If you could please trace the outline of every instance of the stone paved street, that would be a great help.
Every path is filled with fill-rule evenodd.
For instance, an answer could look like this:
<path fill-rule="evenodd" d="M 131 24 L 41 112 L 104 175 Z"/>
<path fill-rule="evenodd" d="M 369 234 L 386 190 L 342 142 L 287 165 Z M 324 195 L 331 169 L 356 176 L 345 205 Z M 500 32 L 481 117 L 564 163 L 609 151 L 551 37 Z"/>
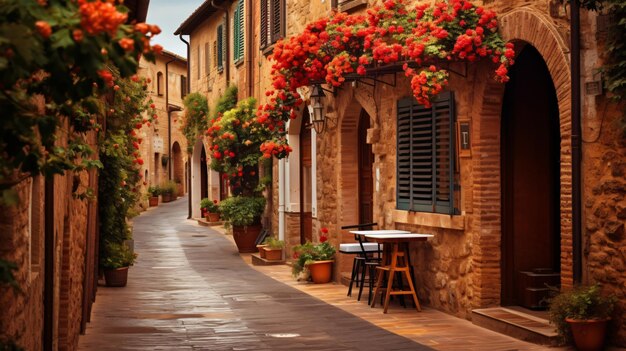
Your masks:
<path fill-rule="evenodd" d="M 222 234 L 186 220 L 187 199 L 180 199 L 174 203 L 162 205 L 143 214 L 134 220 L 135 251 L 139 253 L 139 261 L 130 269 L 128 286 L 124 288 L 112 288 L 100 287 L 90 323 L 85 335 L 81 337 L 79 348 L 83 350 L 429 350 L 424 346 L 392 333 L 275 280 L 253 269 L 242 260 L 233 244 Z"/>

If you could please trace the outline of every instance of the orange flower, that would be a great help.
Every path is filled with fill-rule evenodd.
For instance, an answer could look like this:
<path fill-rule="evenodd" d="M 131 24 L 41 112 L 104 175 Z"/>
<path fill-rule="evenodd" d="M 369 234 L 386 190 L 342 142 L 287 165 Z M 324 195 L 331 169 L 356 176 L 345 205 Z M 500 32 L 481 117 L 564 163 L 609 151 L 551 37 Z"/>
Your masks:
<path fill-rule="evenodd" d="M 132 51 L 134 47 L 134 40 L 129 38 L 123 38 L 119 40 L 118 43 L 125 51 Z"/>
<path fill-rule="evenodd" d="M 83 40 L 84 36 L 83 31 L 79 29 L 75 29 L 72 34 L 73 38 L 76 42 L 80 42 Z"/>

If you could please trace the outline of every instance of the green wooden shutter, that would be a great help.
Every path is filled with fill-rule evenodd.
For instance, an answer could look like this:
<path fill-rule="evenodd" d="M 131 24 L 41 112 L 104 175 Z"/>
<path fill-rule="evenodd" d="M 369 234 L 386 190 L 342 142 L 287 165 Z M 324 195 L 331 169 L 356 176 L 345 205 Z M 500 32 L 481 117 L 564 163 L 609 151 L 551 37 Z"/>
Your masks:
<path fill-rule="evenodd" d="M 454 157 L 454 101 L 452 92 L 441 94 L 433 103 L 431 109 L 419 104 L 412 98 L 399 100 L 397 106 L 397 208 L 403 210 L 444 213 L 453 213 Z"/>
<path fill-rule="evenodd" d="M 269 20 L 269 16 L 268 9 L 270 0 L 261 0 L 260 3 L 260 48 L 263 49 L 267 47 L 268 43 Z"/>
<path fill-rule="evenodd" d="M 244 0 L 239 0 L 234 16 L 233 45 L 233 58 L 235 63 L 243 59 L 244 51 L 244 24 L 243 20 L 244 8 Z"/>
<path fill-rule="evenodd" d="M 222 71 L 223 69 L 224 47 L 223 42 L 224 44 L 224 34 L 223 25 L 219 25 L 217 28 L 217 67 L 219 71 Z"/>

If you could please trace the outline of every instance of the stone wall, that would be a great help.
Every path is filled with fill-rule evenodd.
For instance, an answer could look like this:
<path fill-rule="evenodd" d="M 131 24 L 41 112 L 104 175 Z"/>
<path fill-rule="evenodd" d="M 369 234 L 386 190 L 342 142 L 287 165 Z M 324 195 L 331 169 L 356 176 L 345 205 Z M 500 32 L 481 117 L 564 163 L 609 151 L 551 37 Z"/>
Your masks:
<path fill-rule="evenodd" d="M 399 98 L 412 95 L 403 75 L 381 77 L 390 84 L 377 83 L 375 88 L 360 84 L 344 84 L 335 96 L 327 93 L 325 104 L 329 123 L 325 133 L 317 137 L 317 187 L 318 215 L 313 226 L 331 228 L 334 243 L 353 241 L 351 234 L 339 231 L 342 225 L 355 223 L 358 217 L 354 197 L 356 192 L 355 133 L 359 112 L 363 108 L 372 117 L 367 137 L 375 155 L 374 171 L 379 177 L 374 199 L 374 216 L 381 228 L 396 228 L 435 234 L 434 240 L 412 246 L 419 296 L 426 304 L 468 319 L 472 308 L 500 305 L 501 288 L 501 193 L 500 140 L 503 85 L 493 81 L 493 66 L 484 63 L 460 68 L 461 74 L 451 74 L 449 90 L 456 92 L 456 118 L 471 121 L 471 156 L 458 159 L 458 180 L 460 188 L 454 196 L 460 213 L 453 216 L 399 211 L 395 209 L 395 103 Z M 609 105 L 605 97 L 583 95 L 583 199 L 585 283 L 599 282 L 622 301 L 626 301 L 624 279 L 626 252 L 622 247 L 625 236 L 624 221 L 626 217 L 625 147 L 623 129 L 623 106 Z M 532 44 L 546 61 L 557 92 L 560 128 L 560 213 L 562 285 L 566 288 L 573 284 L 570 126 L 569 25 L 566 11 L 555 1 L 483 1 L 486 6 L 498 12 L 503 36 L 517 45 Z M 602 33 L 596 32 L 596 13 L 582 11 L 583 82 L 597 80 L 596 70 L 602 63 Z M 320 5 L 299 1 L 287 7 L 288 36 L 301 32 L 305 24 L 327 13 L 329 4 Z M 338 256 L 336 270 L 346 272 L 351 266 L 351 257 Z M 624 345 L 626 336 L 625 326 L 618 326 L 617 342 Z M 260 69 L 268 72 L 270 63 L 262 61 Z M 297 223 L 297 217 L 289 217 L 286 224 Z M 262 88 L 269 86 L 269 78 L 259 83 Z"/>

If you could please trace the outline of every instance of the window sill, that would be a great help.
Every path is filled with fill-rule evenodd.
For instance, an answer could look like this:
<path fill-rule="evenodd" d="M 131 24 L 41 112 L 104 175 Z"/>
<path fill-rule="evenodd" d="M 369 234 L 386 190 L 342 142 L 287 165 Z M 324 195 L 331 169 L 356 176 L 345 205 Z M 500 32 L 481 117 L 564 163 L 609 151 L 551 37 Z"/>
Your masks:
<path fill-rule="evenodd" d="M 234 61 L 234 63 L 235 67 L 239 67 L 240 66 L 244 63 L 244 59 L 242 58 L 239 59 Z"/>
<path fill-rule="evenodd" d="M 273 53 L 273 51 L 275 43 L 273 43 L 266 46 L 266 47 L 261 49 L 263 55 L 267 56 Z"/>
<path fill-rule="evenodd" d="M 393 221 L 398 223 L 448 229 L 459 230 L 465 230 L 465 215 L 450 215 L 433 213 L 419 212 L 414 212 L 399 210 L 393 210 Z"/>
<path fill-rule="evenodd" d="M 368 2 L 367 0 L 343 0 L 345 1 L 340 1 L 340 2 L 337 7 L 340 12 L 350 12 L 351 10 L 355 10 L 360 7 L 367 6 Z"/>

